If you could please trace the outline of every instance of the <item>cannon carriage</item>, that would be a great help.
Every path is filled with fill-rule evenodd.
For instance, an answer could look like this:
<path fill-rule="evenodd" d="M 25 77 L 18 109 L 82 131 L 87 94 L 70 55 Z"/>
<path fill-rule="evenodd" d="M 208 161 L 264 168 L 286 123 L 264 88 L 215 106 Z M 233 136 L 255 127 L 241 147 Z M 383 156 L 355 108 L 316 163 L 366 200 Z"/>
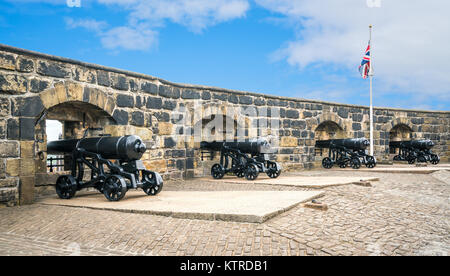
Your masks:
<path fill-rule="evenodd" d="M 276 162 L 270 161 L 268 154 L 272 152 L 271 144 L 267 140 L 260 138 L 256 139 L 248 139 L 244 141 L 236 141 L 238 140 L 227 142 L 222 141 L 204 142 L 206 141 L 201 142 L 200 147 L 202 151 L 202 159 L 205 152 L 209 152 L 211 157 L 213 152 L 220 152 L 220 162 L 213 165 L 211 169 L 211 174 L 215 179 L 219 179 L 223 178 L 225 174 L 231 173 L 240 178 L 244 177 L 248 180 L 254 180 L 258 177 L 259 173 L 265 173 L 271 178 L 277 178 L 281 173 L 281 166 Z"/>
<path fill-rule="evenodd" d="M 353 139 L 340 139 L 320 140 L 316 141 L 315 147 L 319 149 L 328 149 L 329 151 L 328 157 L 325 157 L 322 161 L 322 166 L 328 169 L 332 168 L 335 164 L 342 168 L 346 168 L 348 165 L 354 169 L 359 169 L 363 163 L 367 168 L 374 168 L 376 165 L 376 161 L 375 157 L 367 154 L 366 149 L 370 144 L 368 140 L 363 138 L 355 138 Z"/>
<path fill-rule="evenodd" d="M 57 180 L 56 187 L 56 191 L 59 197 L 63 199 L 69 199 L 73 197 L 77 191 L 85 188 L 94 187 L 100 192 L 104 194 L 107 199 L 111 201 L 117 201 L 121 200 L 129 189 L 134 189 L 141 188 L 147 195 L 155 195 L 159 193 L 163 186 L 162 177 L 156 172 L 146 170 L 143 163 L 140 159 L 146 150 L 146 146 L 139 136 L 132 135 L 117 137 L 108 137 L 108 136 L 88 138 L 52 141 L 47 144 L 47 153 L 52 154 L 69 154 L 71 157 L 71 175 L 61 175 Z M 90 176 L 88 181 L 85 180 L 85 167 L 90 168 Z"/>
<path fill-rule="evenodd" d="M 394 156 L 393 161 L 405 161 L 409 164 L 414 164 L 416 161 L 420 163 L 424 163 L 429 162 L 434 165 L 439 164 L 440 158 L 437 154 L 433 153 L 431 149 L 435 144 L 430 140 L 412 140 L 410 141 L 391 141 L 389 144 L 390 149 L 394 150 L 398 148 L 399 150 L 398 154 Z"/>

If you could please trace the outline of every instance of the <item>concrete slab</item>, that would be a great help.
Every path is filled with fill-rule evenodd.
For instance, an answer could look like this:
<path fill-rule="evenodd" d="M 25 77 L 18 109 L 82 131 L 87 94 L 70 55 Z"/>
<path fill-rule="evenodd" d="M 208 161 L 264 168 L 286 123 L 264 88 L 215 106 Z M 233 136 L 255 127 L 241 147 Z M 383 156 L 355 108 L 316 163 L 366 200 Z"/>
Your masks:
<path fill-rule="evenodd" d="M 376 166 L 375 168 L 369 169 L 362 166 L 358 171 L 366 172 L 387 173 L 401 173 L 424 174 L 428 174 L 439 171 L 450 171 L 450 165 L 446 164 L 442 164 L 435 165 L 429 164 L 424 167 L 420 166 L 420 167 L 413 165 L 388 165 Z M 337 171 L 343 169 L 332 169 Z"/>
<path fill-rule="evenodd" d="M 212 192 L 200 191 L 164 191 L 156 196 L 147 196 L 141 191 L 129 191 L 123 200 L 116 202 L 108 202 L 103 195 L 98 193 L 77 196 L 69 200 L 63 200 L 56 197 L 40 199 L 37 203 L 41 204 L 67 206 L 126 212 L 168 216 L 179 218 L 232 221 L 256 223 L 261 223 L 300 204 L 322 196 L 324 192 L 314 191 L 216 191 Z"/>
<path fill-rule="evenodd" d="M 333 176 L 327 177 L 305 176 L 281 176 L 277 178 L 273 179 L 261 174 L 256 180 L 252 181 L 247 180 L 244 178 L 238 178 L 234 176 L 227 176 L 222 179 L 218 180 L 208 178 L 209 181 L 214 181 L 230 183 L 239 183 L 246 184 L 250 183 L 259 184 L 271 185 L 284 186 L 292 186 L 308 188 L 314 188 L 318 189 L 326 187 L 343 185 L 356 184 L 363 182 L 377 181 L 380 179 L 376 177 L 345 177 Z"/>

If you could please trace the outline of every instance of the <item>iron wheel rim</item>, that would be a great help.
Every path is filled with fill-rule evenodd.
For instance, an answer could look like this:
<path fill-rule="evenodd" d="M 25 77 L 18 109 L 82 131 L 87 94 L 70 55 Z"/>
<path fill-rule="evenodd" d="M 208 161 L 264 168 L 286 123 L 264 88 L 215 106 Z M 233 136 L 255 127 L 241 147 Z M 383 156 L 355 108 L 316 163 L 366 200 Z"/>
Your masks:
<path fill-rule="evenodd" d="M 216 164 L 212 166 L 211 171 L 211 175 L 212 175 L 214 179 L 219 179 L 223 178 L 224 174 L 224 170 L 222 166 L 220 164 Z"/>
<path fill-rule="evenodd" d="M 332 168 L 333 164 L 330 158 L 328 157 L 327 157 L 323 159 L 322 162 L 322 166 L 327 169 L 328 169 Z"/>
<path fill-rule="evenodd" d="M 126 184 L 124 179 L 120 176 L 116 175 L 113 175 L 106 178 L 103 190 L 104 192 L 105 197 L 110 201 L 118 201 L 124 197 L 127 190 Z"/>
<path fill-rule="evenodd" d="M 76 191 L 76 181 L 74 177 L 70 175 L 65 175 L 58 177 L 55 187 L 57 195 L 62 199 L 69 199 L 71 198 L 75 195 Z"/>
<path fill-rule="evenodd" d="M 248 166 L 246 170 L 246 175 L 245 175 L 247 180 L 251 180 L 251 181 L 255 180 L 258 176 L 259 172 L 257 166 L 253 164 L 252 164 Z"/>

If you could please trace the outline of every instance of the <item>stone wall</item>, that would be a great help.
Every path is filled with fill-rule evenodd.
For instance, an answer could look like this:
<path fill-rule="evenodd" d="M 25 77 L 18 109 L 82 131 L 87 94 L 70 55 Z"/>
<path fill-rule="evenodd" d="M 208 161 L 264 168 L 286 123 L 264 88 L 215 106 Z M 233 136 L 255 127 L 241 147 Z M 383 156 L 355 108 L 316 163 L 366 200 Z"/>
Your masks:
<path fill-rule="evenodd" d="M 172 83 L 155 77 L 47 55 L 6 46 L 0 44 L 0 202 L 11 204 L 32 203 L 35 194 L 49 186 L 46 175 L 46 148 L 45 119 L 52 119 L 64 122 L 64 138 L 79 137 L 86 127 L 101 128 L 103 133 L 114 135 L 136 134 L 142 137 L 149 149 L 142 159 L 148 169 L 159 171 L 165 179 L 178 179 L 203 174 L 206 162 L 202 162 L 193 137 L 195 124 L 223 113 L 226 119 L 235 122 L 235 128 L 243 129 L 244 136 L 251 137 L 271 135 L 278 139 L 277 154 L 270 156 L 281 163 L 286 171 L 318 166 L 322 157 L 315 156 L 314 145 L 316 137 L 369 137 L 368 107 L 281 97 L 210 87 Z M 389 158 L 388 144 L 393 128 L 402 125 L 402 129 L 409 129 L 411 138 L 425 138 L 433 140 L 436 145 L 434 149 L 445 163 L 450 160 L 449 139 L 450 112 L 421 111 L 383 108 L 374 108 L 375 131 L 374 135 L 375 151 L 378 161 Z"/>

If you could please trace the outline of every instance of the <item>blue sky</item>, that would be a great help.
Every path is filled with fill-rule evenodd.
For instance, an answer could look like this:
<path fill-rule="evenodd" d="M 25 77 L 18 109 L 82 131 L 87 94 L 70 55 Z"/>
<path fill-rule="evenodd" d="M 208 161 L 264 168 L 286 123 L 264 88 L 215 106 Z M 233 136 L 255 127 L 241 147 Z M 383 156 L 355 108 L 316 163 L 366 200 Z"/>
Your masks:
<path fill-rule="evenodd" d="M 368 81 L 361 79 L 357 70 L 368 40 L 368 24 L 374 24 L 374 106 L 440 110 L 450 109 L 449 54 L 438 49 L 446 49 L 450 42 L 449 31 L 450 21 L 446 13 L 450 7 L 447 1 L 366 0 L 316 1 L 294 0 L 171 0 L 79 0 L 80 7 L 69 7 L 67 0 L 0 0 L 0 43 L 50 54 L 152 75 L 174 82 L 206 85 L 269 94 L 346 103 L 368 105 Z M 68 0 L 76 5 L 78 0 Z"/>

